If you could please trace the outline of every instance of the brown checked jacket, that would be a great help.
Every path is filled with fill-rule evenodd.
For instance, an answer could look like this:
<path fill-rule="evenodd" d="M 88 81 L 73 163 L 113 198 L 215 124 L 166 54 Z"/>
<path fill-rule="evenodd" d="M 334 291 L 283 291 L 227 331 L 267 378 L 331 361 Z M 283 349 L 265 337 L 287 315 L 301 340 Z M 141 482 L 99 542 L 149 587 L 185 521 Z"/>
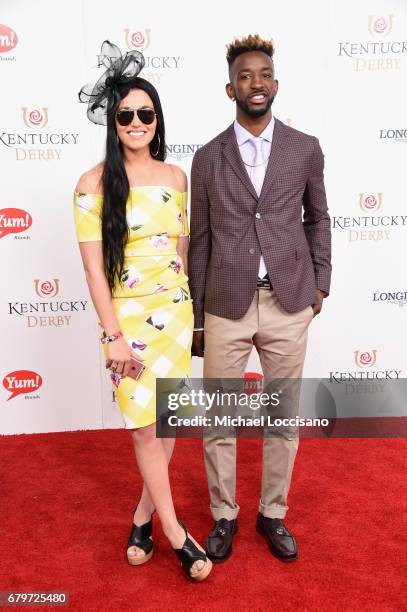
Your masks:
<path fill-rule="evenodd" d="M 263 255 L 268 274 L 279 302 L 286 311 L 295 313 L 314 303 L 316 287 L 329 294 L 331 270 L 331 231 L 323 177 L 324 159 L 318 139 L 287 126 L 276 119 L 270 156 L 261 193 L 258 197 L 240 156 L 233 125 L 196 152 L 192 166 L 190 244 L 188 269 L 190 289 L 194 307 L 195 327 L 204 327 L 204 311 L 227 319 L 239 319 L 245 315 L 254 297 L 261 254 Z"/>

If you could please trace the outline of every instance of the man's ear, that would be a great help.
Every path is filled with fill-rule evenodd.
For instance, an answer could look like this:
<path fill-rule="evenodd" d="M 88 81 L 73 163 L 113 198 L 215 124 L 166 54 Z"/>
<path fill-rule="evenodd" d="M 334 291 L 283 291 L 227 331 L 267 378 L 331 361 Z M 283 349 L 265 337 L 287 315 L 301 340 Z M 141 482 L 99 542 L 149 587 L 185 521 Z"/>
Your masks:
<path fill-rule="evenodd" d="M 226 93 L 231 100 L 234 101 L 235 97 L 233 86 L 231 83 L 227 83 L 225 87 Z"/>

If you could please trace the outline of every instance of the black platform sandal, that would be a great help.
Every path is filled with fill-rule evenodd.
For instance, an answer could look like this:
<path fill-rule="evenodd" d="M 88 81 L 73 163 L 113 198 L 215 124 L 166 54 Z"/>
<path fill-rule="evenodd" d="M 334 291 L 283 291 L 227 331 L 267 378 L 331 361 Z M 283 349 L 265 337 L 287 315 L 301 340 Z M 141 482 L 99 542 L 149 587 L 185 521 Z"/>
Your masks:
<path fill-rule="evenodd" d="M 182 548 L 180 549 L 174 549 L 174 551 L 181 562 L 182 567 L 187 577 L 200 582 L 206 579 L 212 570 L 212 563 L 203 550 L 199 546 L 197 542 L 189 535 L 185 526 L 181 521 L 178 521 L 181 527 L 184 529 L 186 538 Z M 194 563 L 200 560 L 205 561 L 205 564 L 199 572 L 194 575 L 191 575 L 190 571 Z"/>
<path fill-rule="evenodd" d="M 127 547 L 127 558 L 130 565 L 140 565 L 145 563 L 153 556 L 153 540 L 151 539 L 152 533 L 152 516 L 148 522 L 140 526 L 135 525 L 133 522 Z M 131 546 L 135 546 L 143 550 L 145 554 L 141 556 L 135 555 L 129 557 L 128 550 Z"/>

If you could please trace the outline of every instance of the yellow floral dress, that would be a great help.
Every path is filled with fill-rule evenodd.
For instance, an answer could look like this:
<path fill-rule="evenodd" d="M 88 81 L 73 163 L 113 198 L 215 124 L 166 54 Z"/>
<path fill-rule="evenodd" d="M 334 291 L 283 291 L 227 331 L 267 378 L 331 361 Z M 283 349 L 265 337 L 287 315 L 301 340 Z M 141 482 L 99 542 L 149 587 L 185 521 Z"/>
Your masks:
<path fill-rule="evenodd" d="M 121 284 L 117 283 L 112 295 L 112 301 L 121 330 L 127 342 L 135 352 L 143 357 L 146 369 L 138 381 L 115 374 L 111 375 L 117 401 L 123 416 L 126 428 L 139 428 L 156 422 L 156 378 L 186 378 L 191 376 L 191 345 L 193 326 L 193 312 L 187 277 L 184 271 L 181 258 L 177 255 L 176 248 L 178 236 L 188 236 L 187 209 L 187 194 L 165 186 L 141 186 L 131 188 L 126 206 L 126 213 L 129 230 L 129 238 L 125 247 L 124 271 Z M 101 221 L 103 196 L 92 194 L 74 193 L 74 218 L 78 242 L 97 241 L 102 240 Z M 107 357 L 107 346 L 103 345 L 104 352 Z"/>

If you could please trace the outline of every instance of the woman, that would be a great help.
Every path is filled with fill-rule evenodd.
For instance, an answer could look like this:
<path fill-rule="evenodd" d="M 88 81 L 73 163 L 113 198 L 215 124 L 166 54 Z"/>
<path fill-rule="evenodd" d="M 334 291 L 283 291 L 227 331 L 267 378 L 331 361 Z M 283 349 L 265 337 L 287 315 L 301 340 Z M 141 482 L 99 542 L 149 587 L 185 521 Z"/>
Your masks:
<path fill-rule="evenodd" d="M 186 176 L 180 168 L 165 163 L 165 135 L 163 115 L 157 91 L 149 82 L 137 76 L 144 64 L 144 57 L 137 51 L 128 52 L 123 58 L 117 47 L 105 41 L 101 51 L 108 69 L 90 92 L 83 88 L 79 95 L 80 100 L 89 102 L 88 116 L 93 122 L 107 125 L 106 154 L 104 162 L 82 175 L 77 185 L 74 201 L 76 231 L 90 293 L 103 330 L 102 342 L 106 358 L 106 367 L 110 367 L 118 404 L 123 415 L 126 428 L 131 430 L 138 465 L 144 484 L 140 500 L 135 510 L 127 552 L 129 564 L 138 565 L 150 560 L 153 552 L 152 529 L 152 515 L 156 510 L 165 533 L 188 575 L 197 581 L 203 580 L 209 575 L 212 565 L 202 549 L 177 519 L 173 504 L 167 468 L 174 448 L 174 439 L 156 438 L 156 419 L 155 385 L 157 377 L 183 378 L 190 375 L 191 365 L 190 349 L 193 323 L 192 307 L 187 280 L 188 226 L 186 216 Z M 146 367 L 138 381 L 129 376 L 133 356 Z"/>

